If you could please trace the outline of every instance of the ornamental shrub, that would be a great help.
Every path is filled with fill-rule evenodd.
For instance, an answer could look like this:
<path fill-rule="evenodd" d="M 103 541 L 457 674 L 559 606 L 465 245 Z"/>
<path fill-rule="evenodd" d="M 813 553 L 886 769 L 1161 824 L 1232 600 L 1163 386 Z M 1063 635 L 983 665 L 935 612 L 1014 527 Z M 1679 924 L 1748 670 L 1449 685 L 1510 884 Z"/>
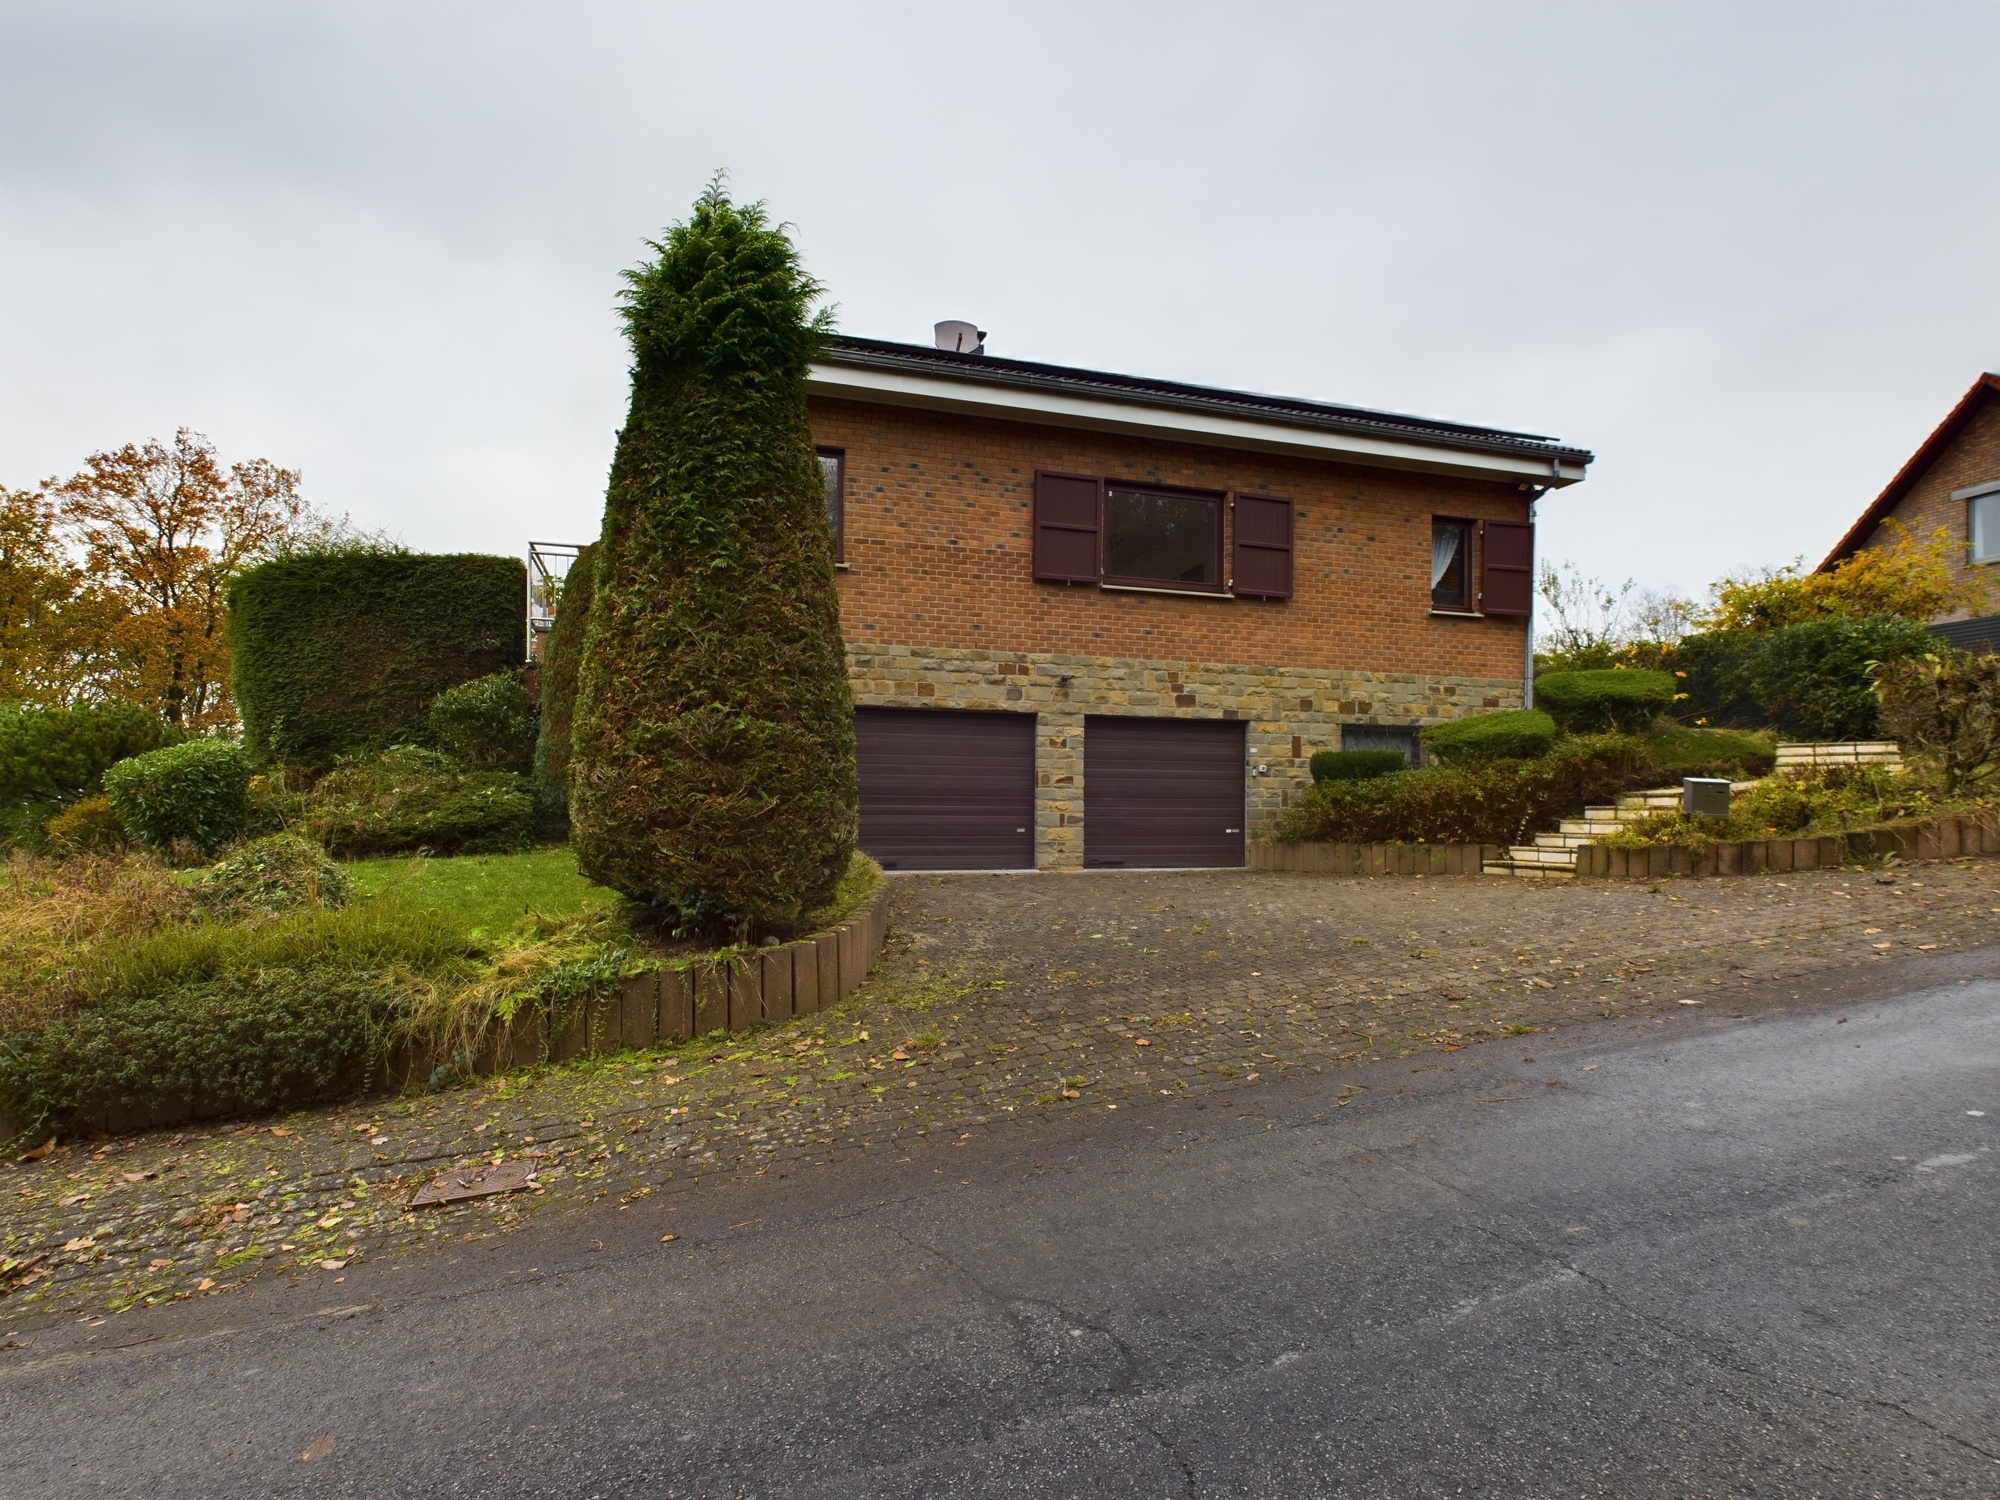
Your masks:
<path fill-rule="evenodd" d="M 1608 802 L 1621 792 L 1652 784 L 1659 773 L 1641 741 L 1625 735 L 1574 738 L 1544 757 L 1528 760 L 1486 760 L 1412 770 L 1392 777 L 1319 784 L 1297 795 L 1281 819 L 1276 836 L 1282 841 L 1407 842 L 1515 844 L 1580 812 L 1587 804 Z"/>
<path fill-rule="evenodd" d="M 1309 763 L 1312 778 L 1315 783 L 1369 779 L 1393 774 L 1408 769 L 1408 763 L 1401 752 L 1392 750 L 1324 750 L 1313 753 Z"/>
<path fill-rule="evenodd" d="M 517 558 L 355 550 L 281 557 L 248 569 L 230 584 L 228 625 L 232 681 L 246 748 L 258 766 L 284 761 L 318 773 L 343 755 L 423 738 L 431 705 L 438 694 L 461 682 L 518 668 L 525 659 L 526 566 Z"/>
<path fill-rule="evenodd" d="M 104 703 L 69 709 L 34 709 L 0 705 L 0 842 L 35 844 L 48 821 L 67 807 L 101 792 L 103 773 L 123 759 L 181 741 L 183 733 L 156 714 L 127 703 Z"/>
<path fill-rule="evenodd" d="M 1549 714 L 1538 710 L 1510 710 L 1478 715 L 1431 726 L 1420 732 L 1420 738 L 1433 759 L 1449 765 L 1491 760 L 1531 758 L 1549 753 L 1556 739 L 1556 724 Z"/>
<path fill-rule="evenodd" d="M 1911 660 L 1935 653 L 1940 643 L 1924 623 L 1879 614 L 1860 618 L 1832 616 L 1763 633 L 1749 671 L 1749 687 L 1771 721 L 1787 735 L 1812 740 L 1838 741 L 1875 738 L 1879 732 L 1879 705 L 1870 671 L 1878 664 Z"/>
<path fill-rule="evenodd" d="M 374 756 L 351 756 L 319 780 L 305 800 L 302 830 L 338 858 L 429 850 L 436 854 L 505 852 L 524 846 L 533 823 L 533 804 L 526 778 L 515 773 L 470 771 L 448 756 L 422 747 L 400 746 Z"/>
<path fill-rule="evenodd" d="M 61 855 L 88 853 L 111 853 L 124 848 L 130 843 L 130 834 L 109 799 L 100 794 L 80 800 L 50 819 L 45 828 L 45 841 L 51 852 Z"/>
<path fill-rule="evenodd" d="M 201 905 L 217 915 L 232 917 L 279 913 L 301 907 L 337 909 L 347 903 L 351 887 L 346 871 L 328 857 L 320 845 L 297 835 L 281 833 L 243 843 L 204 873 L 196 889 Z"/>
<path fill-rule="evenodd" d="M 634 354 L 630 411 L 614 457 L 574 714 L 569 789 L 572 838 L 584 874 L 652 907 L 683 932 L 701 928 L 738 938 L 790 928 L 830 894 L 848 867 L 858 825 L 853 720 L 834 582 L 833 543 L 806 410 L 805 377 L 828 323 L 807 313 L 820 288 L 801 269 L 795 248 L 758 205 L 736 206 L 715 183 L 645 265 L 629 274 L 624 315 Z"/>
<path fill-rule="evenodd" d="M 1634 734 L 1643 732 L 1674 702 L 1680 686 L 1672 673 L 1629 669 L 1548 672 L 1534 679 L 1535 698 L 1565 731 L 1578 734 L 1615 731 Z"/>
<path fill-rule="evenodd" d="M 499 770 L 527 774 L 532 768 L 539 728 L 537 709 L 519 670 L 486 675 L 448 688 L 433 700 L 428 718 L 431 743 L 474 770 Z"/>
<path fill-rule="evenodd" d="M 250 818 L 249 785 L 253 770 L 240 746 L 216 739 L 194 739 L 126 759 L 111 768 L 103 777 L 105 793 L 126 828 L 141 840 L 161 850 L 172 850 L 178 842 L 187 842 L 206 855 L 240 834 Z"/>
<path fill-rule="evenodd" d="M 580 549 L 563 581 L 552 626 L 544 643 L 540 675 L 539 737 L 535 749 L 533 777 L 538 820 L 552 832 L 568 826 L 568 774 L 571 751 L 572 721 L 582 646 L 592 601 L 597 548 L 595 542 Z"/>
<path fill-rule="evenodd" d="M 1881 664 L 1875 671 L 1882 726 L 1907 748 L 1936 766 L 1945 796 L 1984 786 L 2000 774 L 2000 656 L 1953 652 Z"/>

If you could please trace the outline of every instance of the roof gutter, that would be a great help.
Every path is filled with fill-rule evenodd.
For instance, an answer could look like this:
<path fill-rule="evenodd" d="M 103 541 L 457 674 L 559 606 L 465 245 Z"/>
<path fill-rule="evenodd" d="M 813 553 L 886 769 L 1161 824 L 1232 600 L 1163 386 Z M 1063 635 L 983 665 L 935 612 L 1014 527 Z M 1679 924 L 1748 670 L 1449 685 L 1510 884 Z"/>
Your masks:
<path fill-rule="evenodd" d="M 1476 439 L 1426 440 L 1421 430 L 1404 435 L 1365 431 L 1366 422 L 1299 417 L 1284 421 L 1193 399 L 1114 399 L 1062 389 L 1060 382 L 1018 378 L 1004 385 L 906 369 L 822 361 L 811 366 L 806 389 L 813 396 L 1208 445 L 1474 479 L 1559 487 L 1582 481 L 1590 454 L 1546 445 Z"/>

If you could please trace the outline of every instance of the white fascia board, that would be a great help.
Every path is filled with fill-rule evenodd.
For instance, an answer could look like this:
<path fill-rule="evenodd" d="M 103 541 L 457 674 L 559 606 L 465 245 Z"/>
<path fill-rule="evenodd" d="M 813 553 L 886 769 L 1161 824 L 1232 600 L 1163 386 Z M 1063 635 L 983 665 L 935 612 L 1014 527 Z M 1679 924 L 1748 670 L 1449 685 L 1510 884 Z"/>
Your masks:
<path fill-rule="evenodd" d="M 815 363 L 807 376 L 809 395 L 1131 435 L 1493 481 L 1566 486 L 1584 478 L 1581 466 L 1571 462 L 1555 478 L 1552 460 L 1524 454 L 1482 453 L 1430 444 L 1295 426 L 1240 417 L 948 380 L 900 372 Z"/>

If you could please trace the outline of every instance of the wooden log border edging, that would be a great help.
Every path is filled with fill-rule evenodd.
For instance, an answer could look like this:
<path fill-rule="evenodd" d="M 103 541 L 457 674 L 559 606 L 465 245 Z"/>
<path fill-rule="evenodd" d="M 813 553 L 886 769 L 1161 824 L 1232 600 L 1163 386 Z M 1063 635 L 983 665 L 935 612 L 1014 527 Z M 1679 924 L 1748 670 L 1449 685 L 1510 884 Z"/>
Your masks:
<path fill-rule="evenodd" d="M 549 1050 L 550 1060 L 560 1062 L 584 1055 L 603 1055 L 720 1030 L 735 1031 L 831 1009 L 862 984 L 878 959 L 888 934 L 888 883 L 883 880 L 867 906 L 844 926 L 790 943 L 749 951 L 729 962 L 665 968 L 627 978 L 616 997 L 596 1004 L 575 1016 Z M 541 1060 L 541 1038 L 534 1034 L 509 1037 L 509 1067 Z"/>
<path fill-rule="evenodd" d="M 1508 849 L 1501 845 L 1400 843 L 1283 842 L 1262 839 L 1249 844 L 1249 869 L 1345 875 L 1480 875 L 1484 863 L 1506 858 Z"/>
<path fill-rule="evenodd" d="M 2000 810 L 1986 809 L 1922 822 L 1887 826 L 1821 838 L 1712 842 L 1697 849 L 1664 845 L 1630 849 L 1589 845 L 1578 849 L 1577 878 L 1656 879 L 1672 876 L 1740 875 L 1834 868 L 1894 855 L 1906 861 L 2000 854 Z"/>

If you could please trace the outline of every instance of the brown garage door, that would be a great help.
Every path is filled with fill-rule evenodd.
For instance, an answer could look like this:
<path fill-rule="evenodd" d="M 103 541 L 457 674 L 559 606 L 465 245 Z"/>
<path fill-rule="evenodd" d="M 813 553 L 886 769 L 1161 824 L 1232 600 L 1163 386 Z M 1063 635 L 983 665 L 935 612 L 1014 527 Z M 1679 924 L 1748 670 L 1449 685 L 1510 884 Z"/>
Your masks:
<path fill-rule="evenodd" d="M 1245 739 L 1243 723 L 1092 716 L 1085 720 L 1085 864 L 1100 867 L 1232 867 L 1244 864 L 1244 814 Z"/>
<path fill-rule="evenodd" d="M 1033 867 L 1034 741 L 1036 719 L 1033 714 L 860 708 L 856 717 L 861 816 L 859 846 L 887 869 L 1021 869 Z"/>

